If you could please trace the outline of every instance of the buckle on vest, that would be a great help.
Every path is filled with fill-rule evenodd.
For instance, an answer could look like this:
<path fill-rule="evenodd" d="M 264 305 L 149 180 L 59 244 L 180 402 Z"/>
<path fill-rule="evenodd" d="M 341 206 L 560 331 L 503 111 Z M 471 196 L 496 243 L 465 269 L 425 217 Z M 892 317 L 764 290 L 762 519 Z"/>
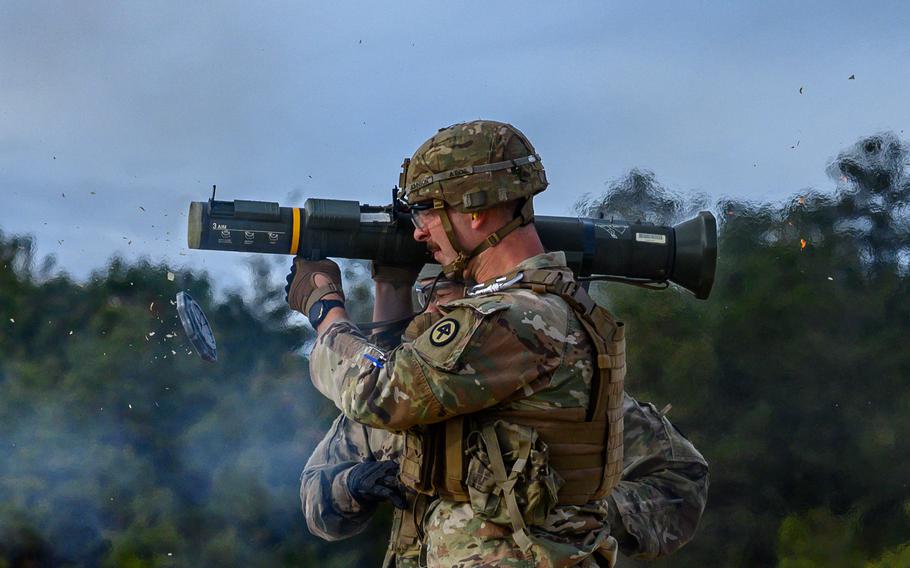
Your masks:
<path fill-rule="evenodd" d="M 491 283 L 486 285 L 482 284 L 476 285 L 467 291 L 466 296 L 473 297 L 489 293 L 497 293 L 500 291 L 510 287 L 522 280 L 524 276 L 522 272 L 520 272 L 510 279 L 505 276 L 499 277 Z"/>

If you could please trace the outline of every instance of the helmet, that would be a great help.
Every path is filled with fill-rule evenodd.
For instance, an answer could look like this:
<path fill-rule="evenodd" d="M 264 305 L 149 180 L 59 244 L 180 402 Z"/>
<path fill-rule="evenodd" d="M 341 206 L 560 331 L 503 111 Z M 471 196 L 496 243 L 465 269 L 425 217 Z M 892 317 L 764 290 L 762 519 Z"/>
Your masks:
<path fill-rule="evenodd" d="M 476 120 L 443 128 L 418 148 L 411 159 L 404 162 L 398 197 L 408 205 L 438 200 L 462 213 L 483 210 L 505 202 L 530 197 L 543 191 L 548 185 L 543 166 L 532 145 L 520 131 L 510 124 L 485 120 Z"/>
<path fill-rule="evenodd" d="M 398 199 L 413 209 L 431 207 L 439 211 L 447 237 L 459 257 L 442 268 L 447 276 L 460 278 L 469 260 L 484 250 L 497 245 L 509 232 L 533 220 L 532 196 L 543 191 L 548 184 L 543 166 L 532 145 L 520 131 L 510 124 L 484 120 L 456 124 L 442 129 L 417 149 L 412 158 L 405 160 L 399 182 Z M 463 214 L 488 209 L 500 204 L 514 201 L 520 202 L 514 219 L 489 236 L 473 250 L 468 250 L 459 243 L 445 208 L 450 207 Z"/>

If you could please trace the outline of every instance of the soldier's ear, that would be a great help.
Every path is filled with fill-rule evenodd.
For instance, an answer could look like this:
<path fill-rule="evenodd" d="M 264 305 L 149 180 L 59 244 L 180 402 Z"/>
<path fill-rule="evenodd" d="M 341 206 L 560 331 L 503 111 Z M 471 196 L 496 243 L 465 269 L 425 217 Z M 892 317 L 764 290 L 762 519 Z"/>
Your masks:
<path fill-rule="evenodd" d="M 470 220 L 471 228 L 474 230 L 480 229 L 484 224 L 488 216 L 488 211 L 484 211 L 474 212 L 470 214 Z"/>

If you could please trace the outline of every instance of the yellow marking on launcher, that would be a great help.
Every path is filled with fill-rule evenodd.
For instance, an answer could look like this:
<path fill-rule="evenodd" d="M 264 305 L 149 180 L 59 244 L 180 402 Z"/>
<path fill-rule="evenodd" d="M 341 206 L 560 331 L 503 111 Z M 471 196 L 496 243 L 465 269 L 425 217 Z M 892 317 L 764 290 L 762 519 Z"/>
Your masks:
<path fill-rule="evenodd" d="M 293 208 L 293 224 L 290 251 L 290 255 L 296 255 L 299 247 L 300 231 L 300 212 L 299 208 Z"/>

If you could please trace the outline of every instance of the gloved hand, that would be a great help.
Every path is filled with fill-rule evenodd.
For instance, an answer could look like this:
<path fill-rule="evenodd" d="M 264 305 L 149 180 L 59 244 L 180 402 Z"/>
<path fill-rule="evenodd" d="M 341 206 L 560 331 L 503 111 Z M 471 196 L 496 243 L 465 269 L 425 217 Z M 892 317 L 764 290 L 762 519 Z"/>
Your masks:
<path fill-rule="evenodd" d="M 297 257 L 294 261 L 290 272 L 287 278 L 286 299 L 290 308 L 307 316 L 312 305 L 328 294 L 338 293 L 344 301 L 340 269 L 336 263 L 330 260 L 310 261 Z M 317 275 L 323 275 L 330 283 L 317 286 L 313 279 Z"/>
<path fill-rule="evenodd" d="M 399 467 L 396 461 L 386 460 L 384 461 L 373 461 L 360 463 L 349 470 L 347 481 L 348 490 L 355 499 L 362 503 L 375 503 L 385 500 L 389 501 L 398 509 L 407 509 L 407 503 L 405 495 L 406 489 L 400 482 L 398 478 Z"/>
<path fill-rule="evenodd" d="M 420 267 L 382 264 L 373 261 L 371 265 L 371 271 L 372 279 L 377 282 L 387 282 L 396 285 L 397 288 L 403 285 L 410 287 L 414 284 L 420 271 Z"/>

